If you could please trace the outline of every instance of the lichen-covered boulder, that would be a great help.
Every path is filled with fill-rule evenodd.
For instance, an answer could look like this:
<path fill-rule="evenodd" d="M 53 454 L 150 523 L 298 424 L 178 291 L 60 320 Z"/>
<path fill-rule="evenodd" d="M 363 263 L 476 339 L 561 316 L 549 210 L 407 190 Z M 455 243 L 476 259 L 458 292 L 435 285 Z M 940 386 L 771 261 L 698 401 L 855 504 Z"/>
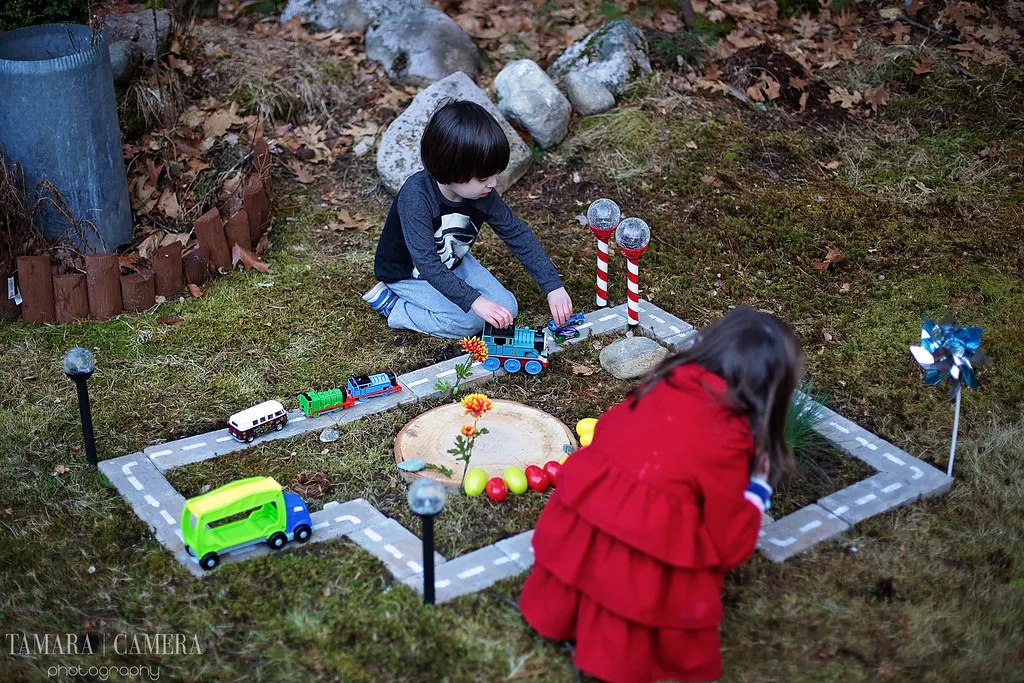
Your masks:
<path fill-rule="evenodd" d="M 546 73 L 534 61 L 523 59 L 510 62 L 499 72 L 494 82 L 498 100 L 498 109 L 507 117 L 525 128 L 541 148 L 547 149 L 559 143 L 567 134 L 571 111 L 569 102 Z"/>
<path fill-rule="evenodd" d="M 602 368 L 618 379 L 625 380 L 643 377 L 657 367 L 668 353 L 666 349 L 650 338 L 639 336 L 634 336 L 617 340 L 601 350 L 599 357 Z"/>
<path fill-rule="evenodd" d="M 652 73 L 648 55 L 648 44 L 643 32 L 627 20 L 618 20 L 604 24 L 582 40 L 571 45 L 548 69 L 548 74 L 554 78 L 563 78 L 573 72 L 581 72 L 593 78 L 602 84 L 613 94 L 619 94 L 631 83 Z"/>
<path fill-rule="evenodd" d="M 569 73 L 565 78 L 565 84 L 569 100 L 579 115 L 588 116 L 608 111 L 615 106 L 615 99 L 613 94 L 599 81 L 582 71 Z"/>
<path fill-rule="evenodd" d="M 340 30 L 345 31 L 364 30 L 370 23 L 390 14 L 398 14 L 414 8 L 423 7 L 423 0 L 290 0 L 281 16 L 282 23 L 296 19 L 318 31 Z"/>
<path fill-rule="evenodd" d="M 525 143 L 483 91 L 464 73 L 458 72 L 435 83 L 418 94 L 406 110 L 392 122 L 381 137 L 377 157 L 377 168 L 384 186 L 392 193 L 397 193 L 408 177 L 423 168 L 420 156 L 420 142 L 425 125 L 441 99 L 448 98 L 471 101 L 481 105 L 499 122 L 509 141 L 510 147 L 510 164 L 499 177 L 497 190 L 503 192 L 525 174 L 532 160 L 531 154 Z"/>
<path fill-rule="evenodd" d="M 370 24 L 365 33 L 365 49 L 368 58 L 382 62 L 389 77 L 394 83 L 414 85 L 428 85 L 460 71 L 475 80 L 480 72 L 479 50 L 465 31 L 444 13 L 434 7 L 424 6 L 396 14 L 386 15 Z"/>

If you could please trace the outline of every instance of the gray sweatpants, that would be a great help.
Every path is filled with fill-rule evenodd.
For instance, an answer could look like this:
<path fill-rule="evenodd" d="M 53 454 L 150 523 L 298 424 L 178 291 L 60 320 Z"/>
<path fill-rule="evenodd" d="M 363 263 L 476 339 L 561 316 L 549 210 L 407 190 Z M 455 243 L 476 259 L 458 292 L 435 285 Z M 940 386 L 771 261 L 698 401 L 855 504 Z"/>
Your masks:
<path fill-rule="evenodd" d="M 479 334 L 485 321 L 471 311 L 465 312 L 424 280 L 416 279 L 407 279 L 387 285 L 399 297 L 388 319 L 389 328 L 408 329 L 443 338 L 460 338 Z M 453 272 L 488 299 L 506 307 L 516 317 L 518 310 L 518 304 L 514 296 L 484 267 L 468 252 Z"/>

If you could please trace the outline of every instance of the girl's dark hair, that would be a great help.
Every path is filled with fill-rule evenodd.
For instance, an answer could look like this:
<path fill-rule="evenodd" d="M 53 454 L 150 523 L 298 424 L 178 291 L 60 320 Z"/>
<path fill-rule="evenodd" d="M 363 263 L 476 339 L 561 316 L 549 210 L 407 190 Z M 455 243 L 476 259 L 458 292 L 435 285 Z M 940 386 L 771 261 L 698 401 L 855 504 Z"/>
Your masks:
<path fill-rule="evenodd" d="M 424 166 L 433 178 L 442 184 L 463 183 L 499 174 L 508 166 L 510 154 L 509 142 L 500 125 L 482 106 L 469 101 L 448 99 L 442 101 L 427 123 L 421 141 L 421 158 Z"/>
<path fill-rule="evenodd" d="M 672 381 L 670 375 L 675 368 L 687 363 L 693 363 L 723 378 L 727 386 L 727 394 L 723 397 L 730 409 L 748 418 L 756 452 L 750 466 L 760 456 L 768 458 L 772 480 L 777 481 L 782 474 L 793 469 L 795 463 L 785 441 L 785 430 L 788 407 L 803 370 L 803 352 L 791 327 L 776 316 L 745 307 L 735 307 L 725 317 L 706 328 L 698 344 L 667 358 L 639 385 L 630 392 L 634 405 L 661 380 Z"/>

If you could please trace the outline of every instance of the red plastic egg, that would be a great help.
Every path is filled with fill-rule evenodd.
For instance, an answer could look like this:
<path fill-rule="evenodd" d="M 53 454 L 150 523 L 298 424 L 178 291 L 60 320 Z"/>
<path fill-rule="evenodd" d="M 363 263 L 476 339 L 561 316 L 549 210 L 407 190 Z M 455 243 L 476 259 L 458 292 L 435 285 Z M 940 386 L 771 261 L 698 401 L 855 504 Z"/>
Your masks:
<path fill-rule="evenodd" d="M 551 484 L 551 480 L 547 472 L 535 465 L 531 465 L 526 468 L 525 473 L 530 490 L 538 492 L 543 492 L 547 490 Z"/>
<path fill-rule="evenodd" d="M 547 461 L 543 467 L 543 469 L 550 479 L 551 486 L 557 486 L 557 477 L 562 465 L 556 461 Z"/>
<path fill-rule="evenodd" d="M 496 477 L 488 480 L 485 490 L 486 495 L 494 502 L 502 502 L 508 496 L 508 488 L 502 478 Z"/>

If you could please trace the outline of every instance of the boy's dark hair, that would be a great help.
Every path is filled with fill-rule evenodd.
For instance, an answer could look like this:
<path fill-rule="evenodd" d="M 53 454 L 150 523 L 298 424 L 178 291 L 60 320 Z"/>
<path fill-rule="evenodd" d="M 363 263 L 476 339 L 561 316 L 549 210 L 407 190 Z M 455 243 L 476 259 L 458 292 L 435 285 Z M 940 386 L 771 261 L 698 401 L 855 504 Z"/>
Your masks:
<path fill-rule="evenodd" d="M 443 100 L 427 124 L 421 140 L 421 158 L 424 166 L 433 178 L 442 184 L 463 183 L 492 176 L 503 172 L 509 163 L 510 150 L 508 139 L 498 122 L 481 106 L 468 100 Z"/>
<path fill-rule="evenodd" d="M 803 352 L 791 327 L 775 316 L 743 306 L 731 310 L 725 317 L 706 328 L 700 342 L 688 349 L 669 356 L 639 385 L 630 392 L 634 404 L 661 380 L 671 381 L 670 375 L 674 368 L 687 363 L 694 363 L 724 379 L 728 388 L 725 399 L 732 410 L 748 418 L 755 448 L 751 469 L 759 456 L 768 458 L 772 480 L 777 482 L 783 473 L 793 470 L 795 463 L 785 441 L 785 430 L 788 407 L 803 370 Z"/>

